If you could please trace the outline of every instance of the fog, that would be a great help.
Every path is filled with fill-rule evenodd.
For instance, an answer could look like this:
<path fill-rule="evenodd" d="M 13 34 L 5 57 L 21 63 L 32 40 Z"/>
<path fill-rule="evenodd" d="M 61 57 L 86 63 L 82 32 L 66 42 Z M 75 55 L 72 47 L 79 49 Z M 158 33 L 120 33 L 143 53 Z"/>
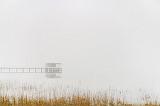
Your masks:
<path fill-rule="evenodd" d="M 153 91 L 159 92 L 160 87 L 159 83 L 160 79 L 159 75 L 160 73 L 160 45 L 159 38 L 160 30 L 159 32 L 160 18 L 160 2 L 156 0 L 96 0 L 37 0 L 1 0 L 0 3 L 0 66 L 17 67 L 38 67 L 43 66 L 47 62 L 62 62 L 64 67 L 62 78 L 57 80 L 77 81 L 88 82 L 93 88 L 96 87 L 103 88 L 111 86 L 116 88 L 129 89 L 140 89 L 138 88 L 150 89 Z M 11 77 L 23 77 L 16 74 Z M 10 79 L 6 73 L 3 77 Z M 32 75 L 31 79 L 38 76 L 40 75 Z M 41 79 L 45 78 L 42 74 Z"/>

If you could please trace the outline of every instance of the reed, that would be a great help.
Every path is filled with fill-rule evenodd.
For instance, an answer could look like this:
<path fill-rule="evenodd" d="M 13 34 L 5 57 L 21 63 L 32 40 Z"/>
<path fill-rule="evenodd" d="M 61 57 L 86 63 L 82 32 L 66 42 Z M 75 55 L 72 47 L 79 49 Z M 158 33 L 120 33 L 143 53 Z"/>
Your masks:
<path fill-rule="evenodd" d="M 132 104 L 127 102 L 121 101 L 117 99 L 117 100 L 105 97 L 90 97 L 86 95 L 78 96 L 72 95 L 74 96 L 66 97 L 56 97 L 51 99 L 41 98 L 28 98 L 27 96 L 15 97 L 1 96 L 0 99 L 0 106 L 160 106 L 160 104 L 156 103 L 157 102 L 151 103 L 153 102 L 148 102 L 141 104 Z"/>
<path fill-rule="evenodd" d="M 6 84 L 1 84 L 0 87 L 0 106 L 160 106 L 160 102 L 157 101 L 159 101 L 158 98 L 152 97 L 154 96 L 147 95 L 144 92 L 144 97 L 142 97 L 141 103 L 132 103 L 125 99 L 129 96 L 125 96 L 128 95 L 126 92 L 114 90 L 110 90 L 110 89 L 106 91 L 94 92 L 83 90 L 78 89 L 74 89 L 74 87 L 70 89 L 63 87 L 58 86 L 55 88 L 53 87 L 45 89 L 41 88 L 41 86 L 33 86 L 26 84 L 17 84 L 19 85 L 23 85 L 25 86 L 16 87 L 13 85 L 8 85 L 10 84 L 4 85 Z M 11 93 L 16 92 L 13 94 Z"/>

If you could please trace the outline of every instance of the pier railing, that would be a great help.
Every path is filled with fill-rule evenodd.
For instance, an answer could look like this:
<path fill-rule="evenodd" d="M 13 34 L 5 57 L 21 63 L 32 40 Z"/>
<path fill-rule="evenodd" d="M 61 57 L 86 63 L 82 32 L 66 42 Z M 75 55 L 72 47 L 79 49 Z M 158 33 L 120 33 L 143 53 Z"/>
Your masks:
<path fill-rule="evenodd" d="M 56 67 L 49 68 L 51 67 L 47 68 L 42 68 L 44 67 L 40 68 L 14 68 L 4 67 L 0 67 L 0 73 L 62 73 L 62 68 L 54 68 Z"/>

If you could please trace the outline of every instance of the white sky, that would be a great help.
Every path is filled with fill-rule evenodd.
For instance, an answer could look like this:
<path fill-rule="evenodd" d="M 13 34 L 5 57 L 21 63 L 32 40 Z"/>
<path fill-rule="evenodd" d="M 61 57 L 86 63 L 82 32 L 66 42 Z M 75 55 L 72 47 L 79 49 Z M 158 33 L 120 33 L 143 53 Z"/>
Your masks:
<path fill-rule="evenodd" d="M 0 64 L 3 66 L 18 66 L 16 67 L 40 66 L 49 61 L 56 61 L 53 59 L 58 59 L 64 63 L 64 68 L 63 79 L 89 81 L 96 86 L 114 86 L 120 88 L 150 88 L 154 90 L 160 89 L 159 80 L 160 82 L 160 41 L 159 43 L 160 35 L 160 2 L 157 0 L 1 0 L 0 3 Z"/>

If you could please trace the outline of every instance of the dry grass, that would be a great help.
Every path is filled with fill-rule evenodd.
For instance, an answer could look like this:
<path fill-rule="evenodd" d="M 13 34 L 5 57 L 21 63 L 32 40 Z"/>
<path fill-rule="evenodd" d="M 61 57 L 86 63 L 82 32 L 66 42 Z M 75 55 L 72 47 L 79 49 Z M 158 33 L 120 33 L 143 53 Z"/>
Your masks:
<path fill-rule="evenodd" d="M 155 102 L 156 103 L 147 102 L 143 104 L 135 105 L 137 104 L 131 104 L 123 101 L 117 100 L 119 99 L 115 100 L 106 98 L 101 97 L 103 98 L 95 97 L 89 97 L 85 95 L 86 96 L 71 96 L 66 98 L 66 97 L 55 98 L 53 99 L 38 98 L 36 99 L 37 98 L 20 97 L 11 97 L 3 96 L 5 97 L 0 97 L 0 106 L 160 106 L 160 104 L 159 104 Z"/>
<path fill-rule="evenodd" d="M 35 96 L 34 92 L 32 94 L 32 91 L 35 91 L 39 94 L 39 90 L 37 89 L 33 89 L 35 88 L 24 84 L 24 87 L 18 88 L 18 92 L 15 92 L 16 95 L 16 93 L 21 94 L 21 92 L 23 96 L 19 96 L 7 95 L 9 94 L 16 90 L 13 89 L 12 86 L 3 86 L 3 84 L 2 83 L 0 90 L 0 106 L 160 106 L 160 103 L 159 103 L 155 101 L 159 99 L 155 99 L 152 101 L 154 99 L 150 99 L 150 98 L 154 98 L 147 95 L 142 98 L 142 102 L 138 104 L 133 104 L 126 100 L 125 99 L 125 98 L 127 94 L 122 92 L 118 93 L 121 95 L 119 96 L 118 96 L 113 93 L 111 93 L 112 91 L 113 90 L 111 90 L 104 92 L 96 92 L 94 93 L 89 91 L 84 93 L 83 91 L 75 90 L 67 90 L 67 88 L 63 89 L 62 89 L 58 87 L 58 90 L 54 89 L 50 89 L 49 88 L 49 92 L 45 92 L 48 91 L 48 90 L 40 91 L 40 94 L 45 94 L 49 96 L 41 96 L 41 95 L 37 97 Z M 64 92 L 64 96 L 63 93 L 61 96 L 57 96 L 57 93 L 62 94 L 60 93 Z M 12 92 L 7 92 L 11 90 Z M 70 92 L 74 92 L 72 93 L 70 95 Z M 31 96 L 28 94 L 29 92 L 31 95 Z M 23 93 L 26 92 L 27 90 L 27 93 Z M 118 91 L 113 91 L 115 92 L 117 92 Z M 7 94 L 6 95 L 6 96 L 3 95 Z"/>
<path fill-rule="evenodd" d="M 131 106 L 130 104 L 124 103 L 121 102 L 117 103 L 113 101 L 109 101 L 106 97 L 106 99 L 101 99 L 88 97 L 78 96 L 71 96 L 73 97 L 63 98 L 65 97 L 50 99 L 40 98 L 36 99 L 32 98 L 32 100 L 30 97 L 30 99 L 26 97 L 21 97 L 17 98 L 13 97 L 12 98 L 6 97 L 0 97 L 0 106 Z"/>

